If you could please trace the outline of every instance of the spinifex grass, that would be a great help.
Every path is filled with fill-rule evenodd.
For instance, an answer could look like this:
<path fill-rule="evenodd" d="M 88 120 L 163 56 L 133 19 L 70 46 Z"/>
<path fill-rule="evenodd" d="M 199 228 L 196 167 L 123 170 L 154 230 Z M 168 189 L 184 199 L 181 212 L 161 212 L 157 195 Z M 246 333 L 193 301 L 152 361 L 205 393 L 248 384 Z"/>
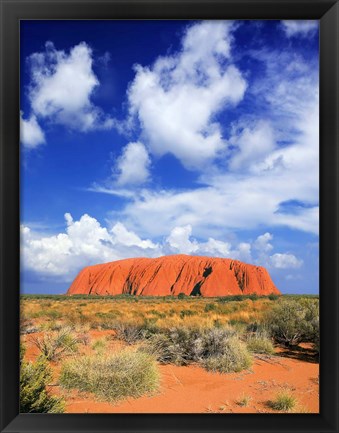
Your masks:
<path fill-rule="evenodd" d="M 67 389 L 74 388 L 81 391 L 93 393 L 103 400 L 114 401 L 129 397 L 137 397 L 155 392 L 159 386 L 159 373 L 155 361 L 150 355 L 132 350 L 125 350 L 109 356 L 98 355 L 94 356 L 83 356 L 74 358 L 63 363 L 60 378 L 61 385 Z"/>
<path fill-rule="evenodd" d="M 274 400 L 270 402 L 270 406 L 275 410 L 284 411 L 291 411 L 296 405 L 297 401 L 295 397 L 288 392 L 287 391 L 283 391 L 279 393 L 278 393 L 275 399 L 276 400 Z"/>
<path fill-rule="evenodd" d="M 272 355 L 275 353 L 273 344 L 267 333 L 263 333 L 257 332 L 248 336 L 246 342 L 248 350 L 253 353 Z"/>

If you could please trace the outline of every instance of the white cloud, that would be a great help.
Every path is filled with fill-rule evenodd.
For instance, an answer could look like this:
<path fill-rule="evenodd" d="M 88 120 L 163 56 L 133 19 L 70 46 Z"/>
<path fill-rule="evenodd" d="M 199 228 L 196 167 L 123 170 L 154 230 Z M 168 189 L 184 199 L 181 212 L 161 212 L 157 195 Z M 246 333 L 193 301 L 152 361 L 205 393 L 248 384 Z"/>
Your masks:
<path fill-rule="evenodd" d="M 28 58 L 30 67 L 31 81 L 29 89 L 29 98 L 33 113 L 38 117 L 44 118 L 58 124 L 64 125 L 73 129 L 84 131 L 101 128 L 105 129 L 113 127 L 113 120 L 105 116 L 100 109 L 92 103 L 91 97 L 99 82 L 92 68 L 92 50 L 84 41 L 70 49 L 69 54 L 62 50 L 56 50 L 52 42 L 46 42 L 45 51 L 33 54 Z"/>
<path fill-rule="evenodd" d="M 144 183 L 148 180 L 149 176 L 150 159 L 147 151 L 144 145 L 140 142 L 133 142 L 135 143 L 130 143 L 123 149 L 122 154 L 118 159 L 113 170 L 117 175 L 117 183 L 119 186 L 130 185 L 136 185 Z"/>
<path fill-rule="evenodd" d="M 129 88 L 128 95 L 131 116 L 139 120 L 142 130 L 142 138 L 152 154 L 160 156 L 170 152 L 175 156 L 189 169 L 203 167 L 217 156 L 225 147 L 220 124 L 213 117 L 220 111 L 231 107 L 242 99 L 246 88 L 246 82 L 237 68 L 231 63 L 230 54 L 231 35 L 233 23 L 225 21 L 205 21 L 188 27 L 182 41 L 182 51 L 176 54 L 158 58 L 152 67 L 135 66 L 136 76 Z"/>
<path fill-rule="evenodd" d="M 292 254 L 285 254 L 277 253 L 271 256 L 270 255 L 270 260 L 273 267 L 280 269 L 294 268 L 298 268 L 302 266 L 303 262 L 302 260 L 298 259 Z"/>
<path fill-rule="evenodd" d="M 22 265 L 24 269 L 32 271 L 43 277 L 55 277 L 65 281 L 71 281 L 80 269 L 87 265 L 112 261 L 127 257 L 142 256 L 157 256 L 161 254 L 158 245 L 148 240 L 143 240 L 134 233 L 128 230 L 121 223 L 117 223 L 111 230 L 101 226 L 96 219 L 85 214 L 76 222 L 70 214 L 66 212 L 65 217 L 67 226 L 64 232 L 49 236 L 41 235 L 26 226 L 21 226 L 21 249 Z"/>
<path fill-rule="evenodd" d="M 318 29 L 319 25 L 319 21 L 317 20 L 283 20 L 282 23 L 283 29 L 288 37 L 292 37 L 297 35 L 300 36 L 305 37 L 309 36 L 309 34 L 314 32 Z"/>
<path fill-rule="evenodd" d="M 45 143 L 45 136 L 43 131 L 38 123 L 35 115 L 33 115 L 27 120 L 23 119 L 22 115 L 20 115 L 20 140 L 23 145 L 27 148 L 32 149 L 37 147 L 40 145 Z"/>
<path fill-rule="evenodd" d="M 203 178 L 208 185 L 185 191 L 172 191 L 168 190 L 152 191 L 146 189 L 135 195 L 118 214 L 132 227 L 137 229 L 146 236 L 161 236 L 168 230 L 178 225 L 183 226 L 190 224 L 194 227 L 198 237 L 219 237 L 221 233 L 241 229 L 254 229 L 263 225 L 268 226 L 284 226 L 317 234 L 319 227 L 317 198 L 318 192 L 315 184 L 316 170 L 307 174 L 301 160 L 294 170 L 281 170 L 277 169 L 251 176 L 228 174 L 207 175 Z M 299 209 L 298 214 L 279 213 L 280 203 L 293 199 L 314 203 L 311 207 Z M 112 212 L 112 217 L 116 219 L 116 214 Z M 299 165 L 300 172 L 296 171 Z"/>
<path fill-rule="evenodd" d="M 256 164 L 259 161 L 261 161 L 273 151 L 275 147 L 274 133 L 271 125 L 266 121 L 259 121 L 252 127 L 246 127 L 240 130 L 241 131 L 236 130 L 234 135 L 230 138 L 229 143 L 237 148 L 230 162 L 230 168 L 233 170 L 245 169 Z"/>
<path fill-rule="evenodd" d="M 227 241 L 210 237 L 205 241 L 196 239 L 192 235 L 193 229 L 191 225 L 181 226 L 175 226 L 170 232 L 169 236 L 161 243 L 148 239 L 144 239 L 133 231 L 127 229 L 125 225 L 118 221 L 109 229 L 103 226 L 94 218 L 85 214 L 78 220 L 74 220 L 70 214 L 66 212 L 65 217 L 66 226 L 64 231 L 53 235 L 43 234 L 24 225 L 21 226 L 21 249 L 22 269 L 33 272 L 42 279 L 52 277 L 61 281 L 71 281 L 82 268 L 89 265 L 133 257 L 158 257 L 165 254 L 189 254 L 206 256 L 225 257 L 275 268 L 283 269 L 300 267 L 303 262 L 290 253 L 277 253 L 270 256 L 264 254 L 272 249 L 267 247 L 268 241 L 272 239 L 270 234 L 266 233 L 258 237 L 252 244 L 248 242 L 238 242 L 233 245 Z M 252 256 L 252 247 L 259 252 L 257 256 Z M 263 246 L 260 251 L 258 245 Z"/>
<path fill-rule="evenodd" d="M 132 231 L 128 231 L 122 223 L 118 222 L 113 227 L 110 232 L 114 234 L 114 239 L 115 243 L 123 245 L 130 247 L 135 246 L 145 249 L 149 248 L 152 249 L 156 249 L 158 245 L 149 240 L 143 240 Z"/>
<path fill-rule="evenodd" d="M 265 234 L 258 236 L 254 243 L 254 245 L 255 249 L 259 251 L 259 252 L 266 253 L 272 250 L 273 249 L 273 245 L 269 242 L 273 239 L 273 235 L 267 232 Z"/>
<path fill-rule="evenodd" d="M 319 96 L 317 68 L 297 56 L 290 55 L 290 52 L 262 51 L 250 54 L 263 63 L 264 72 L 249 86 L 248 91 L 262 109 L 239 118 L 230 131 L 230 137 L 227 141 L 228 148 L 224 150 L 224 159 L 213 166 L 204 163 L 198 183 L 193 188 L 184 190 L 157 190 L 145 189 L 129 196 L 130 200 L 118 215 L 128 222 L 129 226 L 137 230 L 145 236 L 160 236 L 177 226 L 193 225 L 196 236 L 220 238 L 220 234 L 235 230 L 281 226 L 317 234 L 319 229 Z M 180 71 L 179 60 L 187 54 L 184 50 L 180 55 L 158 59 L 160 66 L 142 69 L 142 73 L 149 74 L 153 85 L 146 81 L 143 88 L 147 92 L 163 92 L 167 98 L 172 91 L 173 71 Z M 196 141 L 183 142 L 179 139 L 166 144 L 161 140 L 154 140 L 154 147 L 158 145 L 181 158 L 187 150 L 188 158 L 200 158 L 205 151 L 215 155 L 213 149 L 206 144 L 204 152 L 198 152 L 190 146 Z M 192 130 L 191 117 L 181 113 L 179 123 L 170 122 L 159 129 L 169 137 L 175 124 L 181 127 L 175 130 L 183 137 Z M 293 200 L 306 204 L 298 209 L 281 211 L 281 204 Z M 155 72 L 166 67 L 169 71 L 169 83 Z M 139 116 L 146 103 L 147 96 L 140 104 Z M 185 67 L 180 75 L 195 74 L 194 69 L 188 73 Z M 166 119 L 163 111 L 153 118 L 161 117 L 160 122 Z M 180 99 L 180 106 L 185 107 L 185 99 Z M 99 192 L 115 193 L 108 188 Z M 150 130 L 146 124 L 147 135 Z M 115 219 L 118 214 L 112 213 Z"/>
<path fill-rule="evenodd" d="M 195 240 L 191 241 L 190 238 L 192 231 L 191 225 L 185 225 L 187 226 L 177 227 L 173 228 L 170 234 L 167 239 L 168 244 L 174 249 L 181 253 L 187 254 L 191 254 L 197 251 L 199 247 Z"/>
<path fill-rule="evenodd" d="M 178 226 L 173 229 L 168 237 L 167 237 L 165 245 L 163 247 L 164 252 L 199 255 L 206 256 L 211 256 L 231 258 L 250 263 L 252 261 L 251 250 L 251 244 L 243 242 L 238 244 L 234 249 L 229 242 L 227 242 L 215 239 L 210 236 L 206 242 L 200 242 L 196 239 L 192 237 L 192 225 L 187 225 L 185 226 Z"/>

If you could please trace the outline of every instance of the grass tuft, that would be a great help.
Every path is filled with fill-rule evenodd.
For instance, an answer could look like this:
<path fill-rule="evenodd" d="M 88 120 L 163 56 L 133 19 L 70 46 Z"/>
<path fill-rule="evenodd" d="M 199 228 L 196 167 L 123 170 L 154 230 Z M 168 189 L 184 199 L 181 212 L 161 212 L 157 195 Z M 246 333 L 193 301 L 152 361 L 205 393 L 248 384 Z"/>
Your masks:
<path fill-rule="evenodd" d="M 101 355 L 91 356 L 81 356 L 65 362 L 62 366 L 60 381 L 61 385 L 67 389 L 75 388 L 81 391 L 89 392 L 93 393 L 103 400 L 116 401 L 128 397 L 132 397 L 136 398 L 145 394 L 150 394 L 157 390 L 159 386 L 159 373 L 155 361 L 151 356 L 144 353 L 125 349 L 125 350 L 107 357 Z"/>
<path fill-rule="evenodd" d="M 238 405 L 242 407 L 247 407 L 249 404 L 252 398 L 251 397 L 251 396 L 246 395 L 242 395 L 237 402 Z"/>
<path fill-rule="evenodd" d="M 31 339 L 32 343 L 36 345 L 40 351 L 43 356 L 49 361 L 54 361 L 60 358 L 62 355 L 74 353 L 77 351 L 78 339 L 74 335 L 70 327 L 65 327 L 55 333 L 46 333 L 41 337 L 32 336 Z"/>
<path fill-rule="evenodd" d="M 271 401 L 270 404 L 271 408 L 275 410 L 284 411 L 290 411 L 294 409 L 296 405 L 297 401 L 296 398 L 286 391 L 281 391 L 283 392 L 278 393 L 275 399 L 276 400 Z"/>
<path fill-rule="evenodd" d="M 252 365 L 252 358 L 246 347 L 244 343 L 240 341 L 237 337 L 231 337 L 225 342 L 225 346 L 222 353 L 217 355 L 213 355 L 203 360 L 202 365 L 209 371 L 224 373 L 237 372 L 247 369 Z"/>
<path fill-rule="evenodd" d="M 250 352 L 254 353 L 272 355 L 275 353 L 274 347 L 271 340 L 264 334 L 259 333 L 255 333 L 254 335 L 249 336 L 246 342 L 247 347 Z"/>

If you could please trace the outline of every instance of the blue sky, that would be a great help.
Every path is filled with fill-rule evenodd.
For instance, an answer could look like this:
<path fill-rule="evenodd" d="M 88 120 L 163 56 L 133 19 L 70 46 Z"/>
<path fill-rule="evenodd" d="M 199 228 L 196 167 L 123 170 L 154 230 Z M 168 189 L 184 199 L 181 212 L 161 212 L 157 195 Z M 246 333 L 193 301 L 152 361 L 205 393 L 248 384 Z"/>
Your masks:
<path fill-rule="evenodd" d="M 21 21 L 21 289 L 23 293 L 64 293 L 81 268 L 88 265 L 139 256 L 157 257 L 161 255 L 182 253 L 233 258 L 267 267 L 277 287 L 284 293 L 318 293 L 319 156 L 318 21 Z"/>

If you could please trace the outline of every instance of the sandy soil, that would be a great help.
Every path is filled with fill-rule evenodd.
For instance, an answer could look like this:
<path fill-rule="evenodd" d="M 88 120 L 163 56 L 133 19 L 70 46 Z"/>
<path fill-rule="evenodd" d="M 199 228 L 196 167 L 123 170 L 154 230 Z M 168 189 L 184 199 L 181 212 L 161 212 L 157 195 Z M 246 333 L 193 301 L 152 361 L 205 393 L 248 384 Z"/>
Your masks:
<path fill-rule="evenodd" d="M 161 379 L 161 386 L 159 392 L 153 396 L 126 400 L 115 405 L 105 402 L 98 401 L 91 394 L 82 394 L 76 391 L 66 392 L 61 389 L 56 381 L 60 370 L 60 363 L 50 363 L 53 369 L 55 382 L 50 388 L 50 392 L 56 395 L 62 395 L 66 400 L 66 413 L 265 413 L 274 412 L 269 405 L 279 391 L 288 390 L 297 398 L 298 404 L 293 412 L 319 413 L 319 365 L 314 358 L 310 345 L 304 345 L 295 350 L 277 348 L 277 355 L 272 357 L 262 356 L 257 356 L 251 369 L 238 373 L 227 374 L 211 373 L 198 366 L 188 366 L 160 365 Z M 37 347 L 28 343 L 25 358 L 33 361 L 38 354 Z M 95 339 L 111 332 L 91 331 L 91 337 Z M 243 396 L 250 397 L 250 401 L 246 407 L 239 405 L 239 401 Z"/>
<path fill-rule="evenodd" d="M 72 413 L 191 413 L 209 412 L 214 413 L 257 413 L 274 412 L 269 407 L 269 401 L 273 399 L 279 390 L 289 390 L 297 397 L 299 404 L 297 411 L 310 412 L 315 413 L 319 412 L 318 377 L 318 364 L 280 357 L 275 357 L 270 359 L 256 359 L 251 371 L 246 371 L 241 373 L 225 374 L 210 373 L 199 367 L 195 366 L 181 367 L 169 365 L 160 367 L 162 375 L 162 385 L 159 394 L 152 397 L 143 397 L 138 399 L 125 401 L 115 406 L 107 403 L 94 401 L 74 393 L 68 397 L 67 412 Z M 247 407 L 241 407 L 237 402 L 243 395 L 250 396 L 251 399 Z"/>

